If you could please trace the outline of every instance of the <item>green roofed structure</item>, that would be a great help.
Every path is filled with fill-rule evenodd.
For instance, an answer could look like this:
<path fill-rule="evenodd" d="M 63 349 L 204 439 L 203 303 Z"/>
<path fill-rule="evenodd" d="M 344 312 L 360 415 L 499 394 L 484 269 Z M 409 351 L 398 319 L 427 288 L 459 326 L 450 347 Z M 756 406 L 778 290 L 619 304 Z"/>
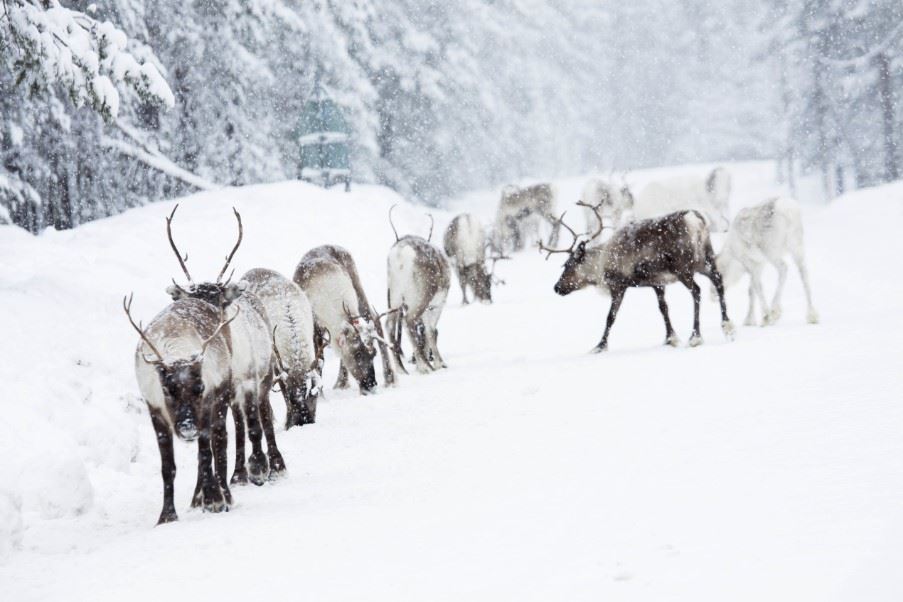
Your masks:
<path fill-rule="evenodd" d="M 322 86 L 317 81 L 311 96 L 305 104 L 297 130 L 300 158 L 300 179 L 328 187 L 340 182 L 344 182 L 346 191 L 350 189 L 351 176 L 350 153 L 350 131 L 341 109 L 326 93 Z"/>

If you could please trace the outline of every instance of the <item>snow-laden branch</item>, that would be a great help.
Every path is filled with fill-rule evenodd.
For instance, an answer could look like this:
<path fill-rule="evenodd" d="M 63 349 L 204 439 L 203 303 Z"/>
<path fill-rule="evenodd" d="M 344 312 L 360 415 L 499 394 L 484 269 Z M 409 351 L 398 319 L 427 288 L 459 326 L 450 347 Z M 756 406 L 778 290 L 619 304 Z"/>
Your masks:
<path fill-rule="evenodd" d="M 6 22 L 0 32 L 0 37 L 9 34 L 14 43 L 7 46 L 15 53 L 15 68 L 20 70 L 19 80 L 26 79 L 45 87 L 56 84 L 64 86 L 72 99 L 79 106 L 87 104 L 108 120 L 115 119 L 119 111 L 120 99 L 117 85 L 132 88 L 144 101 L 174 107 L 174 97 L 170 88 L 155 66 L 150 62 L 140 63 L 126 48 L 128 42 L 127 35 L 108 21 L 100 22 L 81 12 L 62 7 L 57 0 L 4 0 L 0 5 L 0 22 Z"/>
<path fill-rule="evenodd" d="M 866 67 L 879 55 L 887 50 L 903 32 L 903 21 L 901 21 L 882 41 L 865 53 L 857 57 L 846 59 L 834 59 L 826 57 L 820 57 L 820 61 L 826 64 L 839 68 L 848 67 L 857 68 Z"/>
<path fill-rule="evenodd" d="M 104 136 L 101 140 L 101 144 L 109 148 L 140 161 L 146 165 L 183 182 L 201 190 L 212 190 L 220 187 L 220 186 L 179 166 L 145 141 L 143 141 L 138 133 L 126 124 L 116 120 L 114 124 L 120 132 L 126 135 L 132 142 L 129 142 L 108 136 Z"/>

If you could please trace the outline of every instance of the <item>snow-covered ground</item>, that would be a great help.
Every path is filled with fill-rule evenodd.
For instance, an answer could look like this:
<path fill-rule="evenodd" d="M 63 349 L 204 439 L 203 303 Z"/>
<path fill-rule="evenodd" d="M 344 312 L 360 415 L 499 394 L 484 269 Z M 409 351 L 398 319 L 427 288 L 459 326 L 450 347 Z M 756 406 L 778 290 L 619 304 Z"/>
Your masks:
<path fill-rule="evenodd" d="M 780 324 L 769 328 L 740 328 L 736 342 L 724 341 L 714 303 L 703 308 L 703 347 L 668 349 L 652 292 L 629 291 L 605 355 L 587 354 L 600 336 L 608 302 L 591 291 L 560 298 L 551 291 L 561 263 L 530 252 L 498 266 L 506 281 L 492 306 L 462 306 L 456 282 L 440 326 L 440 344 L 450 369 L 433 375 L 404 377 L 398 387 L 370 397 L 329 390 L 314 425 L 278 434 L 290 476 L 271 485 L 235 489 L 236 506 L 227 515 L 208 515 L 188 510 L 195 474 L 194 446 L 177 446 L 176 506 L 182 521 L 154 529 L 162 498 L 157 447 L 132 374 L 134 335 L 119 306 L 124 293 L 135 291 L 134 313 L 147 321 L 168 301 L 163 289 L 180 270 L 166 242 L 163 219 L 174 203 L 161 203 L 68 231 L 33 236 L 0 226 L 0 563 L 2 600 L 310 599 L 315 600 L 903 600 L 903 287 L 898 260 L 903 253 L 903 184 L 856 192 L 825 206 L 804 206 L 809 262 L 821 325 L 807 325 L 801 285 L 791 272 Z M 195 278 L 213 277 L 235 237 L 232 204 L 244 215 L 245 241 L 234 261 L 240 270 L 267 265 L 289 275 L 306 249 L 327 242 L 342 244 L 355 254 L 372 302 L 385 303 L 385 256 L 393 238 L 385 214 L 398 197 L 382 188 L 358 187 L 350 194 L 289 183 L 200 194 L 183 200 L 173 228 Z M 733 210 L 777 192 L 766 164 L 734 164 Z M 666 293 L 681 338 L 688 338 L 692 304 L 686 291 L 675 285 Z M 421 208 L 403 204 L 395 214 L 400 230 L 425 234 L 429 223 Z M 496 194 L 469 194 L 454 205 L 489 218 Z M 738 326 L 746 312 L 745 286 L 729 294 L 729 312 Z M 562 199 L 576 200 L 582 178 L 558 182 Z M 674 169 L 629 174 L 635 184 Z M 435 239 L 453 214 L 438 211 Z M 337 368 L 333 357 L 327 366 L 330 384 Z M 273 400 L 279 415 L 285 407 L 277 393 Z"/>

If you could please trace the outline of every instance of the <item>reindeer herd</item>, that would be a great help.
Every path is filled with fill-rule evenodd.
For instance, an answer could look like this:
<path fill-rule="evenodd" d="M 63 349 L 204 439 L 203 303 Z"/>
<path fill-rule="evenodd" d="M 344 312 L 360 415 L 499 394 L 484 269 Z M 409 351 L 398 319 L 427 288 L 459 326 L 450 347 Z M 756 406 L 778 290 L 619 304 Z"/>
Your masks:
<path fill-rule="evenodd" d="M 678 281 L 692 293 L 694 312 L 690 347 L 702 344 L 699 323 L 701 290 L 694 276 L 701 273 L 712 283 L 712 296 L 720 305 L 722 331 L 730 341 L 736 333 L 727 313 L 724 289 L 745 274 L 750 276 L 747 325 L 755 324 L 755 301 L 760 303 L 764 326 L 779 319 L 789 253 L 796 264 L 806 292 L 809 323 L 817 323 L 804 257 L 800 211 L 794 200 L 779 197 L 742 210 L 731 223 L 728 218 L 729 172 L 719 167 L 703 178 L 679 178 L 654 182 L 635 197 L 626 181 L 588 180 L 577 203 L 586 218 L 586 233 L 578 233 L 556 213 L 556 190 L 551 184 L 504 188 L 494 222 L 488 232 L 470 213 L 456 216 L 447 227 L 441 249 L 427 238 L 411 235 L 399 236 L 389 211 L 388 219 L 396 239 L 387 256 L 387 309 L 381 314 L 369 300 L 350 252 L 336 245 L 312 248 L 301 258 L 291 279 L 267 268 L 253 268 L 235 282 L 227 272 L 244 236 L 241 215 L 235 210 L 238 238 L 215 280 L 194 280 L 173 238 L 172 224 L 178 205 L 166 219 L 167 238 L 186 281 L 166 288 L 173 301 L 145 327 L 131 317 L 132 296 L 123 300 L 124 311 L 140 338 L 135 354 L 135 371 L 141 394 L 146 402 L 159 447 L 164 496 L 158 524 L 178 520 L 174 502 L 175 459 L 173 438 L 198 442 L 197 481 L 191 505 L 213 513 L 228 510 L 232 504 L 230 485 L 261 484 L 284 475 L 287 466 L 278 448 L 269 393 L 278 388 L 286 404 L 285 429 L 314 423 L 322 386 L 325 349 L 330 346 L 340 362 L 335 388 L 347 388 L 352 377 L 364 396 L 377 388 L 375 361 L 379 354 L 384 386 L 397 384 L 397 372 L 407 372 L 401 346 L 404 331 L 412 347 L 411 361 L 418 372 L 427 373 L 447 367 L 438 348 L 438 323 L 449 293 L 453 266 L 466 304 L 469 290 L 476 301 L 491 303 L 495 264 L 535 239 L 548 260 L 553 254 L 567 255 L 562 272 L 552 290 L 562 296 L 593 286 L 612 299 L 603 334 L 593 351 L 603 351 L 627 288 L 646 287 L 654 291 L 665 326 L 665 344 L 678 346 L 665 298 L 665 286 Z M 767 262 L 778 271 L 778 286 L 771 304 L 766 303 L 760 276 Z M 234 473 L 227 479 L 228 447 L 227 414 L 230 410 L 235 427 Z M 721 254 L 715 254 L 709 232 L 727 232 Z M 567 248 L 557 245 L 562 227 L 573 238 Z M 549 240 L 539 238 L 543 223 L 549 226 Z M 250 456 L 245 453 L 246 435 L 251 445 Z"/>

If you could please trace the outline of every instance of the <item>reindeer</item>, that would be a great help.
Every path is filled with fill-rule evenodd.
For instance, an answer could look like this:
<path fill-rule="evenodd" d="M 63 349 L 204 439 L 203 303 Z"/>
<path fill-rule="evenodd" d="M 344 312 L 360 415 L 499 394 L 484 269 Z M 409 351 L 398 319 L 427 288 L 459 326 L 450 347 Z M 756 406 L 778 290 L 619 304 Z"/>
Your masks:
<path fill-rule="evenodd" d="M 492 303 L 491 289 L 494 282 L 494 271 L 497 261 L 508 258 L 495 253 L 491 259 L 492 269 L 487 272 L 485 255 L 487 240 L 482 227 L 478 220 L 470 214 L 465 213 L 455 217 L 447 227 L 444 237 L 444 252 L 454 262 L 462 292 L 464 305 L 468 304 L 467 291 L 468 286 L 472 289 L 475 299 L 487 303 Z"/>
<path fill-rule="evenodd" d="M 229 346 L 224 331 L 238 315 L 223 321 L 220 311 L 204 301 L 193 299 L 177 300 L 159 313 L 146 328 L 134 321 L 131 314 L 132 295 L 123 300 L 123 308 L 130 323 L 141 337 L 135 352 L 135 372 L 141 394 L 147 405 L 160 452 L 163 487 L 163 506 L 157 525 L 179 520 L 174 505 L 174 482 L 176 471 L 173 443 L 173 432 L 181 441 L 198 441 L 198 471 L 197 482 L 191 505 L 212 512 L 228 510 L 233 501 L 226 479 L 227 452 L 226 410 L 232 387 Z"/>
<path fill-rule="evenodd" d="M 641 192 L 635 200 L 634 207 L 634 219 L 644 219 L 664 215 L 675 211 L 693 209 L 698 211 L 705 217 L 712 232 L 726 232 L 730 224 L 728 206 L 731 189 L 731 175 L 724 167 L 717 167 L 704 178 L 694 175 L 679 176 L 650 183 Z"/>
<path fill-rule="evenodd" d="M 167 290 L 173 300 L 192 298 L 203 300 L 223 312 L 231 305 L 238 310 L 236 321 L 230 325 L 228 339 L 231 351 L 232 396 L 230 400 L 236 434 L 236 457 L 232 483 L 261 485 L 269 479 L 274 479 L 284 474 L 286 467 L 275 438 L 272 408 L 269 401 L 269 393 L 273 379 L 273 349 L 270 326 L 263 304 L 255 295 L 246 291 L 244 283 L 231 284 L 231 273 L 227 281 L 223 279 L 242 241 L 243 228 L 240 214 L 233 208 L 238 225 L 238 239 L 214 282 L 195 283 L 172 237 L 171 224 L 178 205 L 167 219 L 167 233 L 170 244 L 188 282 L 187 289 L 174 282 Z M 252 452 L 245 465 L 245 426 L 252 445 Z M 261 433 L 267 439 L 267 453 L 262 452 Z"/>
<path fill-rule="evenodd" d="M 377 385 L 373 362 L 378 347 L 382 358 L 384 382 L 388 387 L 396 383 L 396 376 L 388 349 L 388 343 L 383 335 L 381 317 L 369 304 L 352 257 L 344 248 L 332 245 L 325 245 L 311 250 L 303 256 L 295 271 L 294 282 L 307 294 L 313 310 L 317 337 L 329 336 L 330 344 L 341 357 L 338 379 L 335 385 L 337 389 L 348 388 L 348 372 L 357 380 L 361 394 L 368 394 L 374 391 Z"/>
<path fill-rule="evenodd" d="M 818 314 L 813 305 L 804 252 L 802 222 L 798 203 L 791 198 L 779 197 L 741 210 L 734 219 L 726 238 L 724 246 L 717 258 L 717 266 L 723 276 L 725 288 L 731 286 L 745 274 L 749 274 L 749 308 L 744 325 L 755 325 L 755 300 L 757 296 L 763 310 L 763 326 L 775 323 L 781 315 L 781 299 L 787 273 L 787 265 L 784 257 L 789 253 L 797 266 L 806 296 L 808 308 L 807 321 L 812 324 L 818 323 Z M 770 309 L 766 302 L 761 282 L 761 272 L 766 261 L 778 270 L 778 284 Z"/>
<path fill-rule="evenodd" d="M 246 285 L 245 290 L 258 298 L 263 305 L 269 322 L 273 329 L 274 376 L 286 403 L 286 431 L 293 426 L 314 423 L 318 398 L 321 392 L 322 361 L 318 360 L 328 339 L 314 336 L 314 320 L 311 305 L 306 295 L 295 283 L 274 271 L 261 268 L 255 268 L 247 272 L 240 281 Z"/>
<path fill-rule="evenodd" d="M 620 187 L 613 183 L 610 175 L 608 181 L 598 178 L 592 178 L 587 181 L 582 191 L 580 201 L 583 205 L 587 233 L 596 226 L 596 217 L 593 208 L 598 207 L 603 219 L 615 229 L 620 226 L 625 213 L 633 209 L 634 198 L 625 180 Z"/>
<path fill-rule="evenodd" d="M 524 247 L 527 229 L 535 230 L 538 236 L 538 225 L 541 220 L 547 221 L 552 227 L 548 244 L 553 245 L 557 244 L 560 226 L 555 217 L 556 192 L 552 184 L 544 183 L 521 188 L 514 186 L 507 186 L 503 189 L 493 228 L 494 236 L 497 240 L 493 242 L 501 252 L 508 250 L 521 251 Z"/>
<path fill-rule="evenodd" d="M 679 281 L 692 291 L 694 303 L 694 320 L 690 346 L 696 346 L 702 343 L 699 326 L 700 288 L 694 280 L 694 274 L 701 273 L 710 279 L 716 288 L 720 300 L 723 331 L 730 341 L 735 331 L 727 314 L 721 275 L 718 270 L 704 218 L 697 211 L 680 211 L 658 218 L 632 223 L 616 231 L 608 241 L 594 247 L 587 246 L 603 232 L 602 217 L 597 206 L 594 210 L 598 223 L 598 229 L 587 238 L 581 237 L 563 222 L 563 215 L 558 220 L 573 236 L 571 247 L 564 249 L 549 248 L 540 243 L 540 249 L 547 252 L 546 260 L 554 253 L 565 253 L 568 257 L 561 276 L 553 288 L 556 293 L 564 296 L 588 286 L 594 286 L 612 297 L 603 337 L 593 351 L 600 352 L 607 349 L 608 337 L 627 287 L 650 287 L 655 291 L 666 328 L 666 344 L 676 346 L 679 341 L 671 325 L 664 293 L 666 284 Z"/>
<path fill-rule="evenodd" d="M 427 239 L 413 235 L 399 237 L 391 218 L 390 209 L 389 220 L 396 238 L 388 257 L 388 297 L 389 315 L 387 326 L 396 362 L 403 368 L 401 353 L 401 326 L 403 321 L 414 349 L 414 360 L 420 374 L 447 367 L 437 347 L 438 331 L 437 324 L 446 301 L 450 285 L 450 270 L 448 260 L 438 248 L 430 243 L 432 228 Z"/>

